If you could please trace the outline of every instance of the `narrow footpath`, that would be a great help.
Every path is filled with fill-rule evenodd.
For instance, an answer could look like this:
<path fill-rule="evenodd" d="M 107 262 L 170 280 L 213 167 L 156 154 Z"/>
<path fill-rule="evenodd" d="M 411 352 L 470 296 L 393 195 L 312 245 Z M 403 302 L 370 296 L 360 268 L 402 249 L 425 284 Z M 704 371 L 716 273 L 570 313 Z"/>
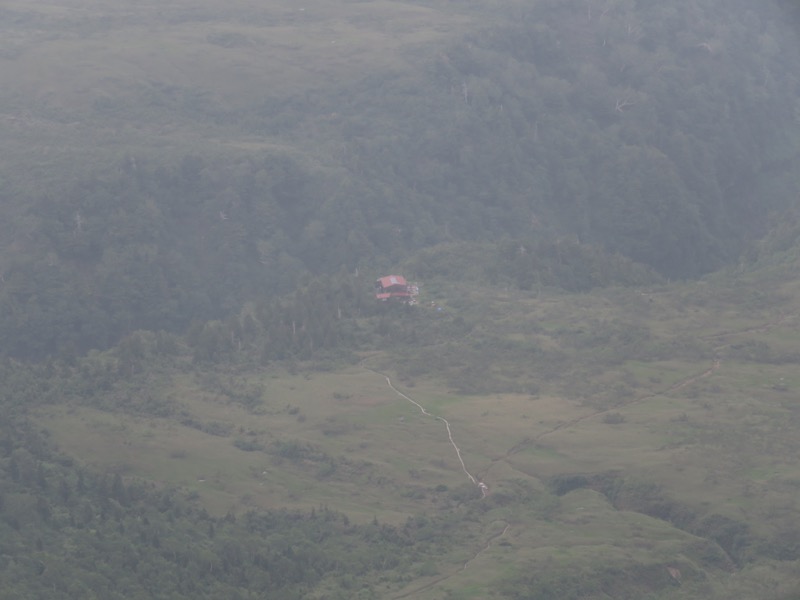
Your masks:
<path fill-rule="evenodd" d="M 471 558 L 464 563 L 463 567 L 440 576 L 422 585 L 392 596 L 392 600 L 402 600 L 409 597 L 418 595 L 421 592 L 429 589 L 449 579 L 450 579 L 467 570 L 470 564 L 491 547 L 493 542 L 506 534 L 510 527 L 507 523 L 503 530 L 494 534 L 489 537 L 482 548 Z"/>
<path fill-rule="evenodd" d="M 488 487 L 483 482 L 478 480 L 468 471 L 460 449 L 454 440 L 450 424 L 446 419 L 440 416 L 434 415 L 427 411 L 422 405 L 394 387 L 389 377 L 384 375 L 388 386 L 398 395 L 416 406 L 420 410 L 422 414 L 436 419 L 444 423 L 447 431 L 449 442 L 453 447 L 464 472 L 473 484 L 477 485 L 481 489 L 482 497 L 486 497 L 488 491 Z"/>
<path fill-rule="evenodd" d="M 480 488 L 483 499 L 488 495 L 488 486 L 469 472 L 461 451 L 454 439 L 450 423 L 445 418 L 431 413 L 421 404 L 397 389 L 393 384 L 389 376 L 369 368 L 362 362 L 362 367 L 372 372 L 383 376 L 389 388 L 402 398 L 416 406 L 423 415 L 439 420 L 445 425 L 449 441 L 455 451 L 463 471 L 472 483 Z"/>

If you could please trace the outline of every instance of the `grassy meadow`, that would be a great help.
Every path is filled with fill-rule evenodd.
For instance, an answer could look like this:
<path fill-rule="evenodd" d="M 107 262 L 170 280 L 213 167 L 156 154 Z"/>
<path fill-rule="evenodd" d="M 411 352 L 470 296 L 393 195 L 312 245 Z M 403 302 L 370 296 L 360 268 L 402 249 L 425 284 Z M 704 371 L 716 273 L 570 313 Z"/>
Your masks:
<path fill-rule="evenodd" d="M 421 49 L 446 43 L 476 19 L 475 11 L 467 5 L 442 7 L 402 1 L 334 2 L 271 0 L 267 3 L 250 0 L 192 2 L 187 1 L 119 3 L 110 0 L 62 2 L 38 0 L 3 4 L 7 27 L 0 40 L 0 79 L 10 83 L 0 90 L 0 135 L 6 159 L 0 173 L 11 184 L 42 192 L 94 169 L 117 168 L 123 156 L 143 154 L 155 159 L 179 155 L 229 156 L 261 150 L 302 148 L 309 153 L 340 116 L 323 107 L 334 92 L 378 73 L 383 77 L 399 77 L 418 64 Z M 303 102 L 302 118 L 286 110 L 288 105 Z M 321 161 L 331 148 L 317 148 Z M 280 110 L 288 113 L 275 122 Z"/>
<path fill-rule="evenodd" d="M 367 356 L 362 363 L 331 371 L 285 370 L 277 366 L 256 370 L 188 369 L 156 384 L 151 393 L 172 409 L 162 417 L 111 412 L 80 405 L 43 407 L 38 421 L 64 450 L 93 466 L 187 489 L 213 513 L 240 512 L 253 508 L 330 506 L 363 523 L 375 518 L 397 524 L 414 515 L 466 510 L 470 544 L 451 550 L 412 581 L 386 583 L 385 598 L 483 598 L 507 576 L 550 572 L 557 588 L 558 573 L 578 573 L 588 581 L 607 581 L 603 589 L 644 577 L 661 590 L 659 598 L 724 597 L 734 573 L 752 591 L 782 585 L 781 565 L 768 560 L 752 565 L 747 559 L 778 538 L 792 545 L 800 471 L 797 465 L 798 379 L 792 341 L 797 332 L 798 296 L 775 279 L 771 303 L 754 308 L 732 301 L 733 288 L 710 281 L 651 290 L 610 290 L 577 296 L 541 291 L 493 296 L 492 290 L 477 288 L 449 304 L 445 298 L 459 296 L 459 287 L 442 285 L 446 316 L 418 307 L 423 319 L 475 318 L 468 335 L 442 341 L 434 330 L 430 347 L 420 348 L 444 356 L 427 371 L 408 375 L 409 353 L 384 352 Z M 469 367 L 499 372 L 503 381 L 540 379 L 534 392 L 463 393 L 455 390 L 447 372 L 462 373 Z M 399 390 L 449 422 L 468 470 L 490 488 L 484 500 L 464 473 L 441 421 L 426 415 L 387 386 L 384 371 Z M 545 356 L 545 371 L 524 351 L 517 371 L 511 358 L 525 342 L 558 354 L 555 362 Z M 257 389 L 257 399 L 241 402 L 230 389 Z M 636 338 L 636 348 L 625 350 L 626 331 L 649 330 Z M 494 346 L 480 355 L 484 365 L 468 365 L 489 338 Z M 680 571 L 680 581 L 669 574 L 668 567 Z"/>

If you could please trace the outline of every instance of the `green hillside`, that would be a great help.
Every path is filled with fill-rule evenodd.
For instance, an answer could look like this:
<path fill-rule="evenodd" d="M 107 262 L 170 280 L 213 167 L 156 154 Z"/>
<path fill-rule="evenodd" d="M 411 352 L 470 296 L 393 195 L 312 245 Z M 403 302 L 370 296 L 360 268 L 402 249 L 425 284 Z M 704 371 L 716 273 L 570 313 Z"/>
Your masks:
<path fill-rule="evenodd" d="M 122 8 L 113 3 L 13 3 L 4 8 L 0 76 L 13 84 L 0 91 L 0 132 L 3 144 L 0 273 L 8 284 L 0 292 L 0 327 L 11 355 L 37 358 L 71 348 L 105 347 L 138 328 L 182 330 L 194 319 L 222 318 L 255 298 L 290 292 L 307 273 L 380 272 L 426 247 L 455 241 L 511 242 L 528 247 L 564 239 L 625 256 L 671 278 L 694 277 L 735 261 L 749 242 L 767 232 L 770 218 L 795 207 L 797 195 L 797 40 L 780 5 L 687 1 L 648 8 L 635 2 L 435 3 L 409 2 L 265 3 L 142 3 Z"/>
<path fill-rule="evenodd" d="M 292 598 L 608 598 L 789 598 L 796 593 L 797 533 L 795 412 L 798 294 L 795 264 L 725 273 L 696 283 L 612 288 L 577 295 L 548 289 L 522 291 L 433 279 L 424 283 L 421 305 L 357 318 L 343 316 L 340 330 L 358 332 L 304 359 L 264 363 L 264 346 L 228 320 L 185 338 L 139 331 L 111 351 L 34 367 L 6 364 L 4 374 L 5 449 L 2 463 L 5 568 L 28 594 L 55 584 L 56 597 L 80 593 L 100 596 L 117 571 L 125 569 L 128 592 L 159 597 L 143 574 L 175 571 L 172 579 L 161 578 L 164 597 L 273 590 Z M 103 568 L 93 575 L 63 549 L 77 543 Z M 294 579 L 279 579 L 269 571 L 279 554 L 299 569 Z M 338 558 L 334 564 L 305 554 L 321 538 Z M 291 551 L 284 550 L 284 527 L 291 527 Z M 186 582 L 192 573 L 205 573 L 192 589 Z M 276 330 L 259 334 L 278 344 Z"/>
<path fill-rule="evenodd" d="M 798 12 L 791 2 L 679 1 L 667 5 L 621 0 L 551 0 L 496 2 L 390 0 L 137 2 L 31 0 L 0 7 L 0 103 L 0 541 L 0 599 L 259 598 L 328 600 L 607 599 L 788 600 L 799 596 L 797 425 L 800 226 L 798 222 Z M 418 305 L 375 302 L 371 282 L 390 272 L 420 284 Z"/>

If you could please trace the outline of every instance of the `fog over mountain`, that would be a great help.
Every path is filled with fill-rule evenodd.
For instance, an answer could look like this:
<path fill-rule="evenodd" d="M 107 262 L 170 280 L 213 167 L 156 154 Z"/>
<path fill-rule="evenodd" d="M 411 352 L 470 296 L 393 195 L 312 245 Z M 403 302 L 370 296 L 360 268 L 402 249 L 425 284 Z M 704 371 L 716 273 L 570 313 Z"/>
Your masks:
<path fill-rule="evenodd" d="M 2 94 L 6 146 L 3 265 L 4 336 L 14 340 L 26 331 L 17 353 L 38 355 L 62 343 L 106 345 L 133 328 L 182 328 L 193 318 L 217 317 L 256 296 L 292 290 L 300 275 L 387 266 L 425 247 L 456 240 L 496 242 L 508 237 L 530 243 L 562 238 L 628 257 L 672 278 L 694 277 L 736 261 L 746 246 L 796 206 L 798 36 L 787 18 L 792 6 L 692 2 L 647 7 L 638 2 L 467 3 L 309 4 L 151 4 L 54 7 L 42 2 L 4 8 L 3 79 L 13 82 Z"/>
<path fill-rule="evenodd" d="M 788 575 L 798 562 L 792 450 L 795 287 L 800 239 L 800 8 L 790 0 L 676 0 L 667 4 L 629 0 L 309 0 L 144 0 L 12 0 L 0 8 L 0 234 L 0 402 L 6 414 L 0 441 L 0 582 L 1 598 L 223 597 L 321 598 L 791 598 L 798 591 Z M 394 462 L 412 416 L 391 412 L 406 399 L 422 407 L 414 434 L 445 423 L 450 438 L 420 433 L 427 461 Z M 388 274 L 402 274 L 422 290 L 415 307 L 375 301 L 371 283 Z M 554 537 L 568 575 L 544 576 L 557 556 L 521 532 L 534 525 Z M 606 565 L 594 555 L 593 518 L 623 541 L 609 546 Z M 488 580 L 456 579 L 448 574 L 455 563 L 471 565 Z M 113 449 L 113 426 L 146 460 Z M 453 446 L 468 482 L 450 479 Z M 377 455 L 371 434 L 379 430 L 388 437 Z M 580 444 L 560 438 L 562 430 L 580 432 Z M 462 462 L 462 448 L 487 486 Z M 597 443 L 597 463 L 582 458 Z M 525 559 L 500 558 L 511 547 Z M 137 429 L 147 419 L 152 437 Z"/>

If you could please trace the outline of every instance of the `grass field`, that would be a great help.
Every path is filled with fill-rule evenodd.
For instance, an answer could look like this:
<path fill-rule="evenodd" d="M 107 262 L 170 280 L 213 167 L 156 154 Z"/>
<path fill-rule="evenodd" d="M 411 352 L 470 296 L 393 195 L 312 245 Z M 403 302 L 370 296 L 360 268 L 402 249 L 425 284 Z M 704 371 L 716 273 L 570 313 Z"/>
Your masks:
<path fill-rule="evenodd" d="M 224 155 L 297 145 L 312 130 L 317 132 L 339 118 L 329 109 L 314 110 L 313 106 L 327 106 L 339 91 L 371 76 L 394 78 L 436 56 L 436 49 L 466 30 L 480 13 L 466 4 L 441 6 L 400 0 L 357 2 L 343 0 L 296 2 L 285 0 L 184 1 L 120 3 L 109 0 L 58 2 L 35 0 L 4 3 L 5 27 L 0 38 L 0 79 L 10 83 L 0 90 L 0 134 L 7 158 L 0 172 L 9 182 L 42 191 L 92 168 L 114 168 L 127 155 L 145 154 L 153 158 L 188 154 Z M 264 123 L 281 122 L 291 121 L 290 130 L 279 134 L 264 130 Z M 302 119 L 286 108 L 299 100 L 307 104 Z"/>
<path fill-rule="evenodd" d="M 457 394 L 439 376 L 419 376 L 403 385 L 394 378 L 391 353 L 371 357 L 365 365 L 387 370 L 398 390 L 449 422 L 468 470 L 490 487 L 483 501 L 463 471 L 442 422 L 426 415 L 388 386 L 383 375 L 359 365 L 332 372 L 301 371 L 293 375 L 276 368 L 246 373 L 177 373 L 158 391 L 175 404 L 174 414 L 161 418 L 106 412 L 82 405 L 43 408 L 38 419 L 64 450 L 97 467 L 196 491 L 202 504 L 217 514 L 257 507 L 313 507 L 327 504 L 361 522 L 377 518 L 398 524 L 413 514 L 442 514 L 459 506 L 472 506 L 467 527 L 472 542 L 443 556 L 442 561 L 404 586 L 386 584 L 385 598 L 481 598 L 507 574 L 577 572 L 592 580 L 614 571 L 622 579 L 652 572 L 663 598 L 713 597 L 726 587 L 734 571 L 756 590 L 780 581 L 781 566 L 758 571 L 747 560 L 748 552 L 794 528 L 800 472 L 797 465 L 797 363 L 790 361 L 798 304 L 793 295 L 768 310 L 737 310 L 734 305 L 719 313 L 692 305 L 691 285 L 659 291 L 659 306 L 640 318 L 662 330 L 656 338 L 687 336 L 684 315 L 694 315 L 694 340 L 705 340 L 711 349 L 706 357 L 680 357 L 682 345 L 671 345 L 673 356 L 659 360 L 625 359 L 602 368 L 593 348 L 573 348 L 576 330 L 587 339 L 628 312 L 628 301 L 615 291 L 579 296 L 524 297 L 493 304 L 486 293 L 487 318 L 476 327 L 503 333 L 508 321 L 522 320 L 511 336 L 527 328 L 552 346 L 564 349 L 563 374 L 551 378 L 538 393 Z M 726 538 L 712 529 L 718 522 L 746 524 L 751 546 L 723 548 Z M 260 386 L 260 401 L 244 406 L 223 391 L 235 386 Z M 611 401 L 602 407 L 590 396 L 570 396 L 575 374 L 588 377 L 581 388 Z M 680 585 L 668 578 L 667 566 L 682 572 Z M 722 302 L 704 289 L 702 304 Z M 623 381 L 626 394 L 614 398 Z"/>

